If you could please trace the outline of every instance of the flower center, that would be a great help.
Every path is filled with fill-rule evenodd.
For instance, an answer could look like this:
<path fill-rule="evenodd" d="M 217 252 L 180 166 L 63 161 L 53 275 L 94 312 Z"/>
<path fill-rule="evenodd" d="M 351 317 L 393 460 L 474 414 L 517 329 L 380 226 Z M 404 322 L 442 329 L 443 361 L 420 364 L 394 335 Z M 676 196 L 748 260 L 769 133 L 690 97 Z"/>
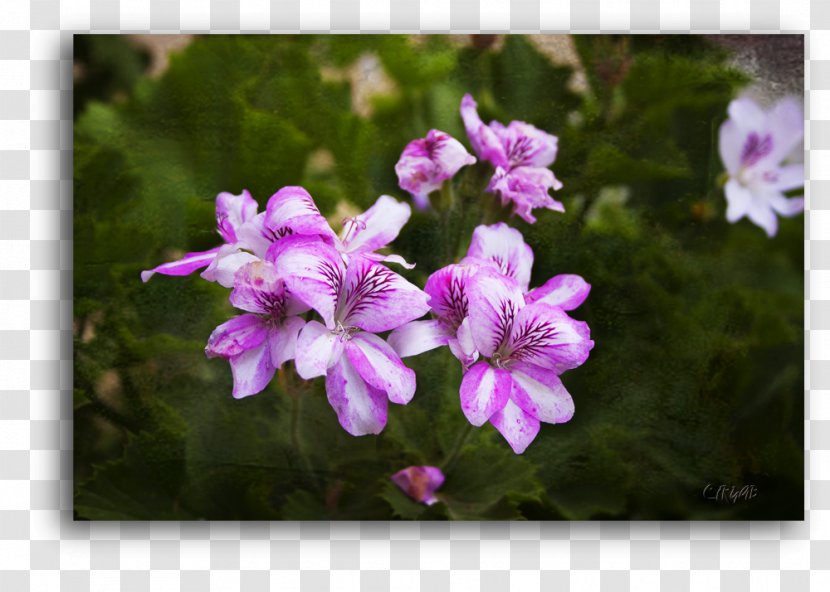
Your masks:
<path fill-rule="evenodd" d="M 742 149 L 741 156 L 741 167 L 750 167 L 766 156 L 772 151 L 773 145 L 772 135 L 768 134 L 761 136 L 755 132 L 751 132 L 747 137 L 746 141 Z"/>
<path fill-rule="evenodd" d="M 494 352 L 490 359 L 493 366 L 497 368 L 503 369 L 507 369 L 511 365 L 512 361 L 508 356 L 498 351 Z"/>
<path fill-rule="evenodd" d="M 261 314 L 269 325 L 276 325 L 281 323 L 285 315 L 285 302 L 283 296 L 266 292 L 261 292 L 256 295 L 256 301 L 263 311 Z"/>
<path fill-rule="evenodd" d="M 345 326 L 339 321 L 337 321 L 335 329 L 330 332 L 337 337 L 342 341 L 347 341 L 351 340 L 353 334 L 357 333 L 360 329 L 354 326 Z"/>
<path fill-rule="evenodd" d="M 507 156 L 511 169 L 522 165 L 529 156 L 532 151 L 533 147 L 531 140 L 525 136 L 521 136 L 510 145 Z"/>

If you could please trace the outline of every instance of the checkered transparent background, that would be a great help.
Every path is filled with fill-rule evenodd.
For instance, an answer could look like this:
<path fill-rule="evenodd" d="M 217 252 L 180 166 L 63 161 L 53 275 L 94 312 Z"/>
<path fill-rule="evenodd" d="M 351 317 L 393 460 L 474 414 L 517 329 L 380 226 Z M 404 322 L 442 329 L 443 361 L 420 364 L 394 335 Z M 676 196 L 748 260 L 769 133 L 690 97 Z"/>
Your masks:
<path fill-rule="evenodd" d="M 457 590 L 672 590 L 830 590 L 830 198 L 830 30 L 830 0 L 597 0 L 276 0 L 89 0 L 0 0 L 0 590 L 232 591 L 285 590 L 310 591 Z M 806 226 L 807 400 L 805 407 L 806 522 L 802 523 L 635 522 L 555 523 L 72 523 L 72 501 L 72 269 L 72 32 L 566 32 L 807 32 L 806 94 L 808 171 Z"/>

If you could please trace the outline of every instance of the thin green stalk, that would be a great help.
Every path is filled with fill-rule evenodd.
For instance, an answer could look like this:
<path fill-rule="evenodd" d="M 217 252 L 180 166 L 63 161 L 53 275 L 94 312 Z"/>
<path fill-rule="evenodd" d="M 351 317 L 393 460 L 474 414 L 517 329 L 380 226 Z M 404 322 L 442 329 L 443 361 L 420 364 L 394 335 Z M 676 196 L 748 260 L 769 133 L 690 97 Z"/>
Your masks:
<path fill-rule="evenodd" d="M 320 488 L 313 465 L 304 450 L 302 442 L 300 426 L 302 411 L 302 402 L 304 398 L 304 393 L 296 387 L 297 383 L 293 375 L 293 370 L 285 371 L 280 368 L 278 379 L 281 389 L 285 391 L 289 396 L 291 400 L 291 417 L 290 430 L 292 446 L 295 453 L 300 460 L 305 470 L 309 475 L 309 479 L 318 490 Z"/>
<path fill-rule="evenodd" d="M 459 433 L 451 451 L 442 463 L 440 468 L 445 474 L 451 472 L 458 460 L 458 458 L 472 431 L 473 427 L 471 423 L 466 423 L 465 427 Z"/>

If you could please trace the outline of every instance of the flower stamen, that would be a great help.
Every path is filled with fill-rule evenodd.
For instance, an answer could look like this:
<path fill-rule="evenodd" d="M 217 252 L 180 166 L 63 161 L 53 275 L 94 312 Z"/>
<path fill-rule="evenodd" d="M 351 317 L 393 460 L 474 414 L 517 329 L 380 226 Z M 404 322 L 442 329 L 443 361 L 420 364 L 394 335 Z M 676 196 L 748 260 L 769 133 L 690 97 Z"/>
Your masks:
<path fill-rule="evenodd" d="M 349 341 L 355 333 L 359 332 L 360 328 L 353 326 L 345 326 L 339 321 L 337 320 L 335 329 L 331 331 L 332 334 L 339 337 L 340 341 Z"/>
<path fill-rule="evenodd" d="M 360 231 L 365 230 L 367 226 L 365 222 L 357 216 L 353 216 L 349 217 L 345 217 L 341 222 L 343 226 L 343 232 L 341 237 L 341 241 L 346 242 L 350 240 Z"/>

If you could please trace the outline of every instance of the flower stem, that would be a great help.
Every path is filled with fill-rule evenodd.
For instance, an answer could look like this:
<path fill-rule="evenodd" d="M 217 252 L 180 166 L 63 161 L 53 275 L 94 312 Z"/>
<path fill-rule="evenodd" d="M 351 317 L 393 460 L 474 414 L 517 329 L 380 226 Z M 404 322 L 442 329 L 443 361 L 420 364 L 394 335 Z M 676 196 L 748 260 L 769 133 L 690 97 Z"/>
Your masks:
<path fill-rule="evenodd" d="M 472 431 L 473 426 L 469 423 L 466 423 L 465 427 L 461 430 L 451 451 L 442 463 L 441 468 L 444 473 L 450 472 L 454 467 L 462 450 Z"/>
<path fill-rule="evenodd" d="M 309 475 L 309 479 L 314 486 L 319 489 L 319 483 L 317 482 L 315 470 L 308 456 L 305 454 L 301 439 L 300 426 L 300 422 L 304 393 L 296 387 L 297 382 L 294 378 L 294 371 L 281 369 L 278 372 L 278 380 L 281 390 L 288 394 L 291 400 L 291 413 L 290 432 L 292 447 L 296 455 L 299 459 L 304 469 Z"/>
<path fill-rule="evenodd" d="M 440 191 L 440 196 L 438 208 L 437 208 L 439 212 L 448 212 L 453 209 L 455 202 L 455 195 L 451 180 L 452 179 L 448 179 L 443 182 Z"/>

